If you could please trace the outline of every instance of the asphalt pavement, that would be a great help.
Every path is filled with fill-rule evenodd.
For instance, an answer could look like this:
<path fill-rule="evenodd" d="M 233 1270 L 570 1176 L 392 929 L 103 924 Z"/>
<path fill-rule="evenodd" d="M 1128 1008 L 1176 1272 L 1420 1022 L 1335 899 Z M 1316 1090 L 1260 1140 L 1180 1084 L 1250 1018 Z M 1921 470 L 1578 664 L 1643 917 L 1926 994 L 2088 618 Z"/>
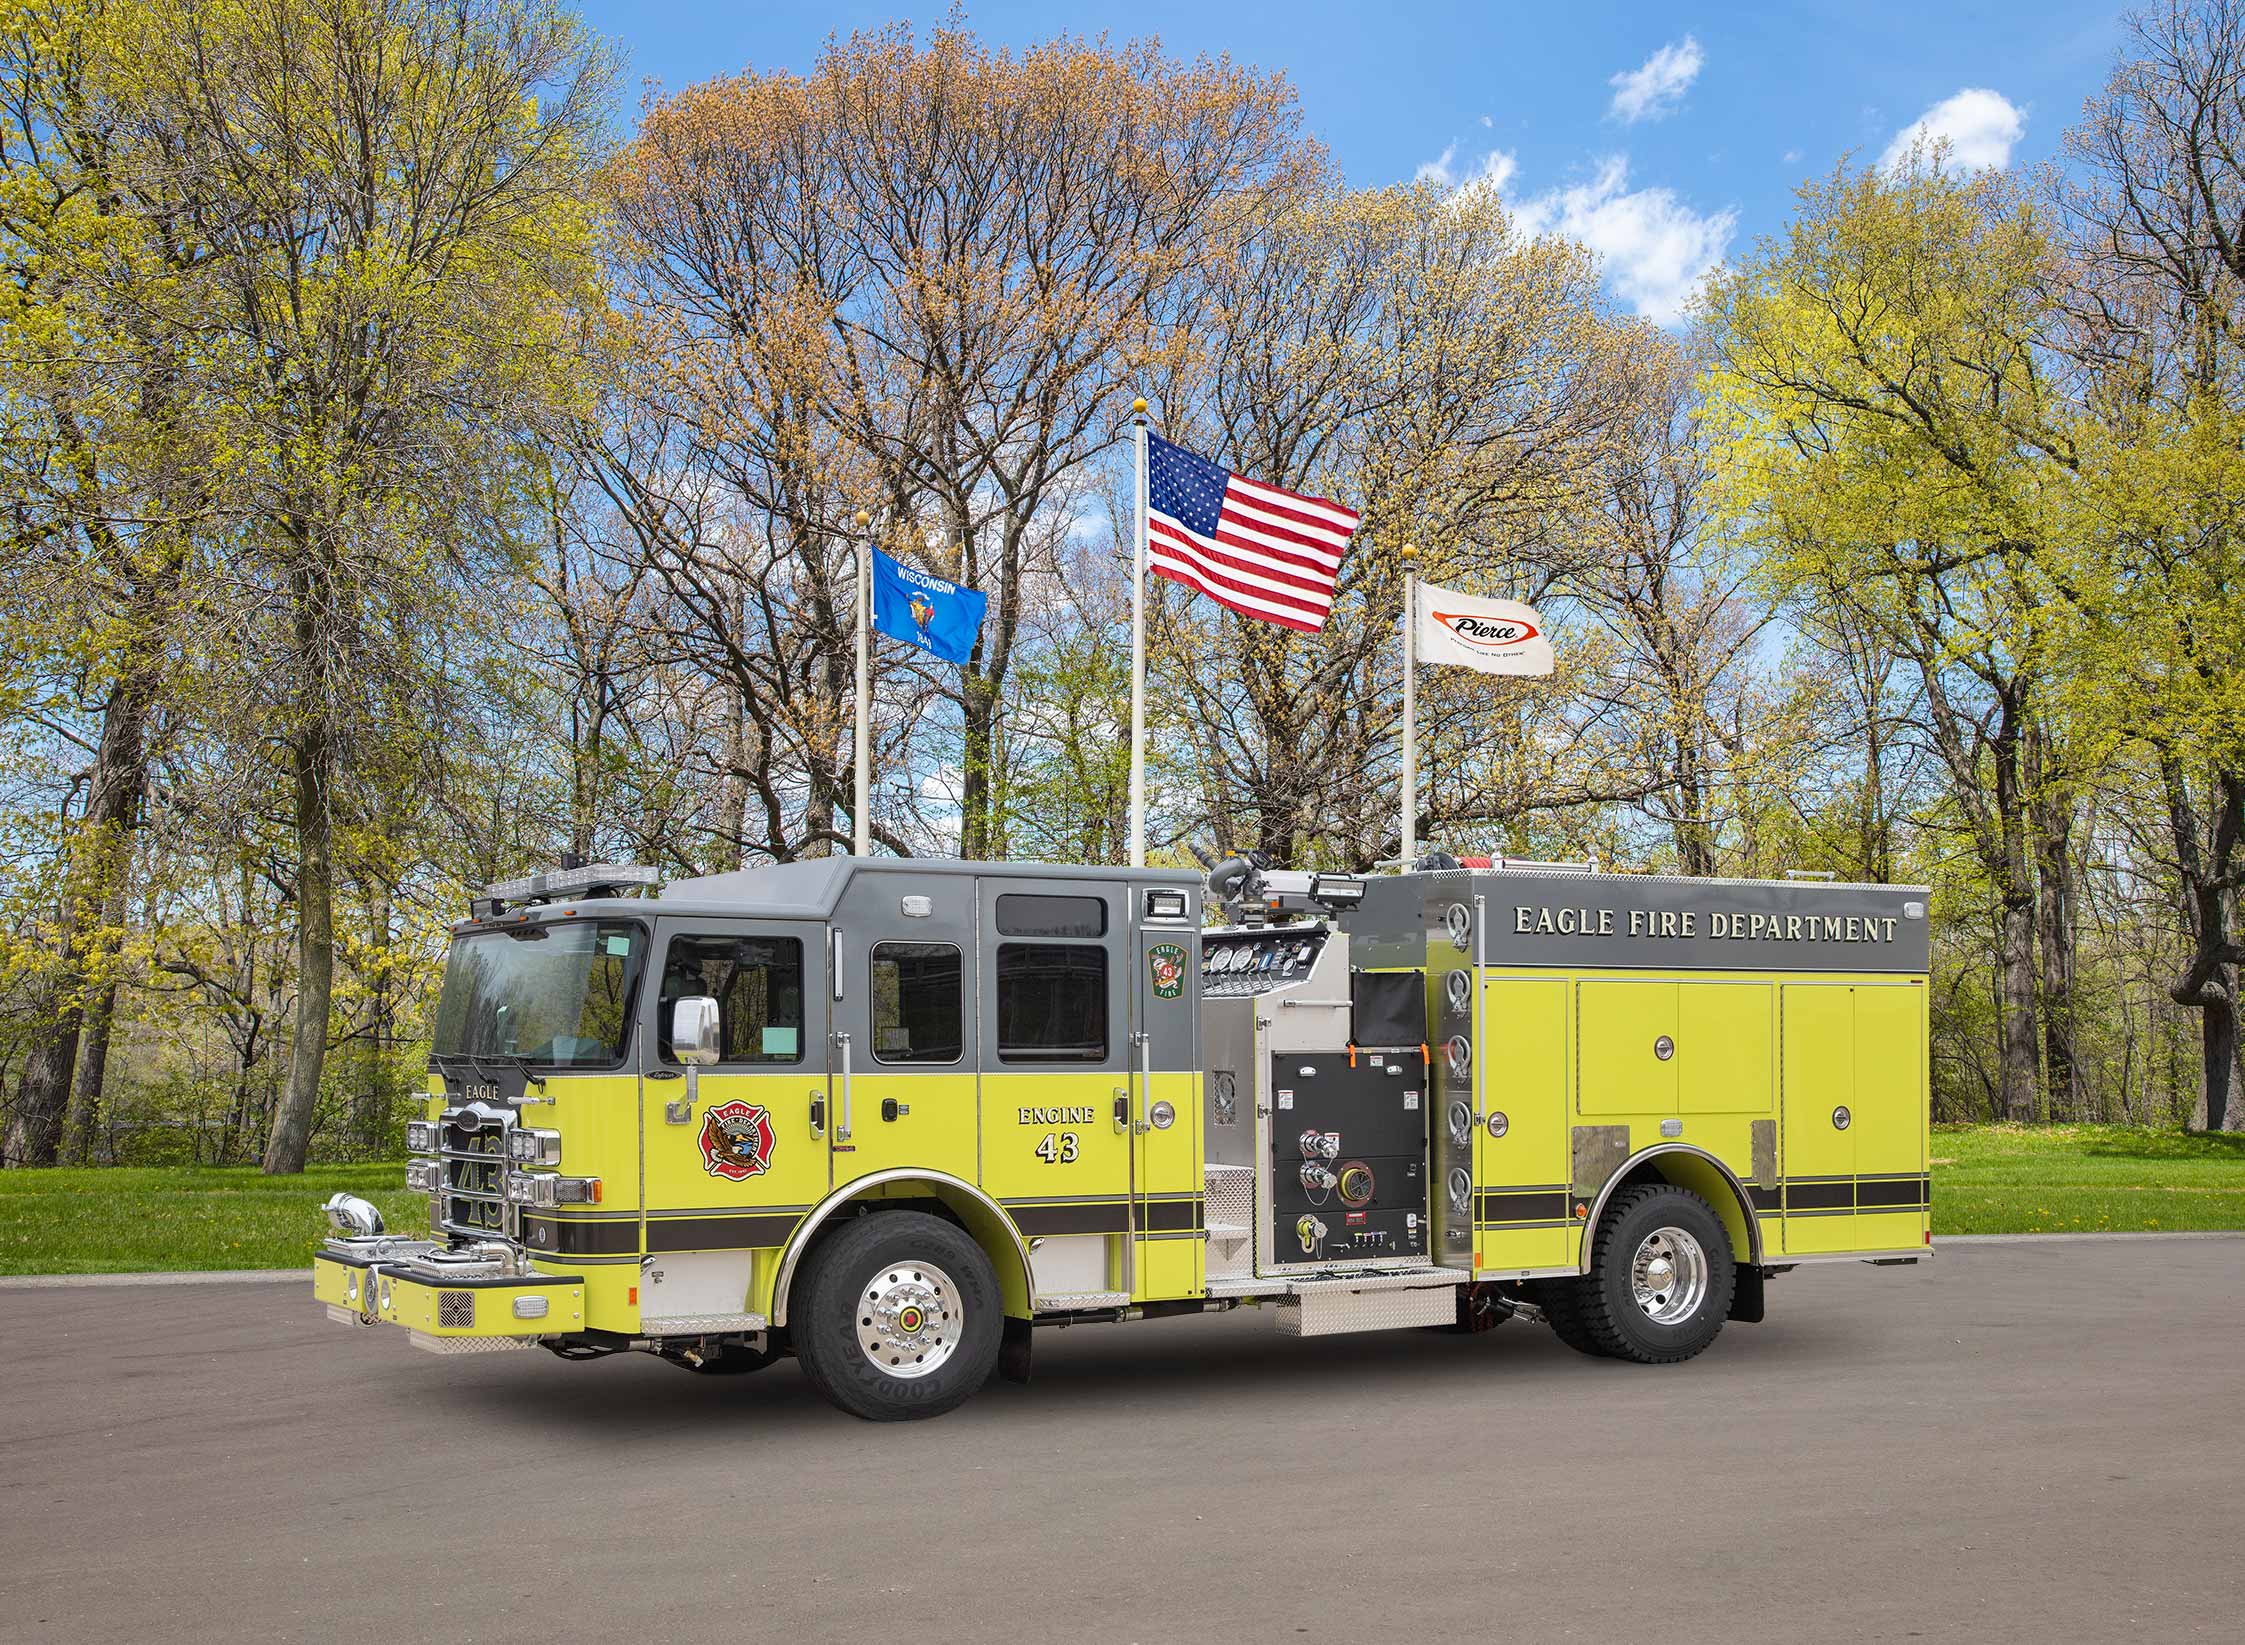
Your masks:
<path fill-rule="evenodd" d="M 747 1378 L 701 1378 L 641 1356 L 573 1366 L 536 1351 L 440 1359 L 410 1349 L 402 1332 L 332 1325 L 304 1288 L 259 1284 L 0 1291 L 0 1640 L 270 1639 L 963 1641 L 1560 1640 L 2181 1640 L 2245 1635 L 2238 1511 L 2245 1503 L 2245 1238 L 1955 1246 L 1918 1268 L 1806 1267 L 1772 1283 L 1768 1324 L 1732 1327 L 1694 1363 L 1655 1370 L 1586 1359 L 1520 1322 L 1476 1339 L 1418 1332 L 1294 1341 L 1257 1314 L 1040 1332 L 1032 1385 L 995 1384 L 953 1416 L 914 1425 L 864 1425 L 819 1403 L 791 1362 Z"/>

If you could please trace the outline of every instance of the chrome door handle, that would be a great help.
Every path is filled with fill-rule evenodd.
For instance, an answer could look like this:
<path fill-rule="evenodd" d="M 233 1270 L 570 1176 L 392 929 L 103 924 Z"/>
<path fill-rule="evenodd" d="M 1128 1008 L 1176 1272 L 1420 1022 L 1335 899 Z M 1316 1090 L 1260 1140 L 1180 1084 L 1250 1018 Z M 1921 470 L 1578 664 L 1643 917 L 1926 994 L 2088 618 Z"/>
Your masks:
<path fill-rule="evenodd" d="M 814 1140 L 824 1139 L 826 1133 L 825 1120 L 825 1093 L 815 1087 L 809 1094 L 809 1113 L 811 1134 Z"/>
<path fill-rule="evenodd" d="M 1144 1134 L 1152 1128 L 1146 1116 L 1151 1107 L 1151 1071 L 1150 1030 L 1137 1030 L 1132 1036 L 1140 1051 L 1139 1092 L 1131 1129 L 1134 1134 Z"/>

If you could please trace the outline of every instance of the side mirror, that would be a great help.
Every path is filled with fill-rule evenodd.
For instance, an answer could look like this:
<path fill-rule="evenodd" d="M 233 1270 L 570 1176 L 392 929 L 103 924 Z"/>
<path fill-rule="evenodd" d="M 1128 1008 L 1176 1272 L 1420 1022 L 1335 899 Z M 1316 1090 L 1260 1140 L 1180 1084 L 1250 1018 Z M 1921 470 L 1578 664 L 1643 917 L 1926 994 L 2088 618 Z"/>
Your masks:
<path fill-rule="evenodd" d="M 680 1063 L 689 1067 L 714 1065 L 720 1057 L 720 1015 L 717 1000 L 707 996 L 688 996 L 674 1003 L 671 1036 L 673 1053 Z"/>

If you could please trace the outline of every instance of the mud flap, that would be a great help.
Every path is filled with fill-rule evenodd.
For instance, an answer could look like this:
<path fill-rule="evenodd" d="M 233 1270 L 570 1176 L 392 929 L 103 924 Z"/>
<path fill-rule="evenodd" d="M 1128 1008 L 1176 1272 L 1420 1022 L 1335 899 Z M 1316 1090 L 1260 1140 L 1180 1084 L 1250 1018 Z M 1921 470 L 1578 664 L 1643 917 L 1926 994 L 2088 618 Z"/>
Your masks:
<path fill-rule="evenodd" d="M 1727 1319 L 1745 1323 L 1760 1323 L 1764 1318 L 1765 1292 L 1765 1272 L 1758 1266 L 1742 1263 L 1736 1266 L 1736 1286 Z"/>
<path fill-rule="evenodd" d="M 1003 1322 L 1003 1332 L 997 1363 L 998 1375 L 1006 1381 L 1024 1385 L 1030 1382 L 1033 1330 L 1031 1320 L 1008 1315 Z"/>

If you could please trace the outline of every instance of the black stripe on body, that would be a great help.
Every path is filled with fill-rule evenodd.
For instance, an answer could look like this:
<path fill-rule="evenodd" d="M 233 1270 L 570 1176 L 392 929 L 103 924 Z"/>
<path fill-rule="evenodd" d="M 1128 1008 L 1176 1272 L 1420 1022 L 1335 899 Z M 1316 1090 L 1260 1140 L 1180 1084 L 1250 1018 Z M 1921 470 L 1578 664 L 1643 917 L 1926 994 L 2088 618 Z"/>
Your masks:
<path fill-rule="evenodd" d="M 648 1220 L 647 1249 L 652 1252 L 766 1248 L 781 1245 L 801 1218 L 794 1213 L 756 1215 L 706 1216 Z"/>
<path fill-rule="evenodd" d="M 1546 1220 L 1567 1220 L 1570 1211 L 1569 1196 L 1565 1190 L 1483 1192 L 1478 1196 L 1477 1220 L 1483 1222 L 1516 1222 Z"/>

